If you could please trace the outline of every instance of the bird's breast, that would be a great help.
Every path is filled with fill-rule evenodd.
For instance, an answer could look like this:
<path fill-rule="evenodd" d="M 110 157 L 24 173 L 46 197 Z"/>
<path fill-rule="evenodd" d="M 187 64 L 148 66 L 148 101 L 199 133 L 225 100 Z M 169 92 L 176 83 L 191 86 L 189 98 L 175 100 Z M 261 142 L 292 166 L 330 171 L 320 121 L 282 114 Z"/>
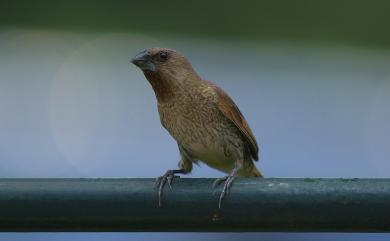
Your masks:
<path fill-rule="evenodd" d="M 159 111 L 162 124 L 168 131 L 174 139 L 190 152 L 194 159 L 200 160 L 213 167 L 224 171 L 230 169 L 233 164 L 235 149 L 240 149 L 243 144 L 235 126 L 222 115 L 215 104 L 205 99 L 198 98 L 194 100 L 189 100 L 183 101 L 183 99 L 177 100 L 173 102 L 159 105 Z"/>
<path fill-rule="evenodd" d="M 204 103 L 203 101 L 199 101 L 178 99 L 169 103 L 159 104 L 159 110 L 161 123 L 178 142 L 194 146 L 205 147 L 209 144 L 216 141 L 215 139 L 222 126 L 221 118 L 219 115 L 218 110 L 214 109 L 212 103 Z"/>

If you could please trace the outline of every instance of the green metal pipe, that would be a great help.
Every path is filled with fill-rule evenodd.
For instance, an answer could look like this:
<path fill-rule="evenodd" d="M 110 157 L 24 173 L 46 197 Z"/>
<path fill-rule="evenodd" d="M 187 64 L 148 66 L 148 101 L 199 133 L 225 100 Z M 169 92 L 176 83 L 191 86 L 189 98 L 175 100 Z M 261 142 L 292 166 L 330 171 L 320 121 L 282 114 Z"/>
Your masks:
<path fill-rule="evenodd" d="M 165 189 L 164 206 L 159 208 L 153 179 L 0 179 L 0 231 L 229 231 L 283 231 L 306 232 L 328 231 L 337 232 L 390 232 L 390 179 L 280 179 L 276 178 L 258 179 L 237 179 L 233 186 L 230 194 L 223 204 L 222 209 L 218 209 L 218 191 L 214 195 L 211 187 L 214 179 L 202 179 L 182 178 L 174 180 L 173 186 L 174 190 Z"/>

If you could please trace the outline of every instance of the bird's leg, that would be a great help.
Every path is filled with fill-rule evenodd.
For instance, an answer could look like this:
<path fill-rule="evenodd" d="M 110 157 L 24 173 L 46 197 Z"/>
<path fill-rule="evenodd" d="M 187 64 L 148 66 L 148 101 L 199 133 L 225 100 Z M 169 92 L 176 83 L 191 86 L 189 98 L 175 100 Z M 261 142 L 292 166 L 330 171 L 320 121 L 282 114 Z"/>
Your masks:
<path fill-rule="evenodd" d="M 174 175 L 177 174 L 182 173 L 186 173 L 185 170 L 181 169 L 180 169 L 176 170 L 168 170 L 164 175 L 157 178 L 156 182 L 156 186 L 158 189 L 159 207 L 162 207 L 162 200 L 163 190 L 166 183 L 168 183 L 169 188 L 172 190 L 172 182 L 175 177 L 179 177 Z"/>
<path fill-rule="evenodd" d="M 214 183 L 213 187 L 215 187 L 219 185 L 224 182 L 224 185 L 221 193 L 219 199 L 218 207 L 221 208 L 222 201 L 224 200 L 229 193 L 233 182 L 236 177 L 239 170 L 241 169 L 242 165 L 238 163 L 237 162 L 235 166 L 229 175 L 222 178 L 217 179 Z"/>

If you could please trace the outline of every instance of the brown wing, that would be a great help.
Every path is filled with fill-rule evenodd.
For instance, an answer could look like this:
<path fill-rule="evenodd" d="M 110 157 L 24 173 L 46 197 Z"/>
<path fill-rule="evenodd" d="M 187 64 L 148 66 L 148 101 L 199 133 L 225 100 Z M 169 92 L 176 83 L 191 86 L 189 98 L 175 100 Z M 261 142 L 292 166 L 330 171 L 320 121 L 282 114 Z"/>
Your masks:
<path fill-rule="evenodd" d="M 233 122 L 240 131 L 244 137 L 249 147 L 249 148 L 252 157 L 255 161 L 259 160 L 258 155 L 259 150 L 257 142 L 247 122 L 242 114 L 239 109 L 230 97 L 221 89 L 217 86 L 211 83 L 216 92 L 218 97 L 217 101 L 217 105 L 219 109 L 229 120 Z"/>

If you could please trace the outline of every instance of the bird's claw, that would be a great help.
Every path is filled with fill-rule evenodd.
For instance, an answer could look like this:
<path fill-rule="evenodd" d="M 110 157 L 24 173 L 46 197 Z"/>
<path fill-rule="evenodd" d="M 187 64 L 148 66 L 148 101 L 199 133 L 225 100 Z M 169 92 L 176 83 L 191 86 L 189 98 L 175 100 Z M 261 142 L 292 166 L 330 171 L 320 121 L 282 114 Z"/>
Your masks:
<path fill-rule="evenodd" d="M 219 209 L 221 209 L 222 201 L 229 195 L 230 189 L 235 178 L 235 175 L 229 175 L 227 176 L 222 178 L 218 178 L 215 182 L 214 181 L 213 188 L 215 188 L 224 182 L 224 185 L 221 193 L 219 199 L 218 205 Z"/>
<path fill-rule="evenodd" d="M 221 184 L 226 181 L 226 180 L 228 177 L 229 176 L 224 176 L 226 177 L 218 178 L 213 182 L 212 188 L 215 189 Z"/>
<path fill-rule="evenodd" d="M 168 170 L 164 175 L 157 178 L 155 186 L 159 189 L 158 190 L 159 207 L 162 207 L 162 198 L 164 186 L 168 183 L 170 190 L 173 190 L 172 185 L 173 179 L 176 177 L 180 177 L 173 174 L 176 173 L 172 170 Z"/>
<path fill-rule="evenodd" d="M 213 194 L 214 195 L 216 195 L 218 191 L 217 188 L 223 183 L 227 180 L 228 176 L 224 176 L 226 177 L 218 178 L 214 181 L 212 186 Z"/>
<path fill-rule="evenodd" d="M 176 177 L 179 177 L 177 176 L 171 175 L 167 177 L 167 182 L 169 187 L 171 191 L 173 191 L 172 184 L 173 179 Z"/>

